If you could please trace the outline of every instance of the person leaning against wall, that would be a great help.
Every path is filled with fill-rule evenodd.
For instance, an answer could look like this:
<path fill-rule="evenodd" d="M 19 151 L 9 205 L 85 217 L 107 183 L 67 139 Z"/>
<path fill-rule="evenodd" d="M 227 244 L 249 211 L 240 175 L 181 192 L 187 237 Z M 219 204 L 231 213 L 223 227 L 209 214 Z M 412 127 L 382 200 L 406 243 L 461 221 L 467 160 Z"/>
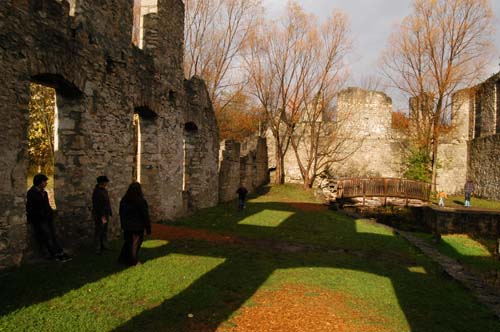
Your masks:
<path fill-rule="evenodd" d="M 101 254 L 105 250 L 109 249 L 107 242 L 107 235 L 109 220 L 112 215 L 112 211 L 108 192 L 106 188 L 109 182 L 109 180 L 105 175 L 97 177 L 97 183 L 94 189 L 92 197 L 92 213 L 95 229 L 95 254 Z"/>
<path fill-rule="evenodd" d="M 51 257 L 56 260 L 64 262 L 69 260 L 72 258 L 64 252 L 56 236 L 54 221 L 54 211 L 49 203 L 48 194 L 45 190 L 47 185 L 48 177 L 43 174 L 36 174 L 33 179 L 33 185 L 27 193 L 26 210 L 27 220 L 33 227 L 36 238 L 42 250 L 47 249 Z"/>

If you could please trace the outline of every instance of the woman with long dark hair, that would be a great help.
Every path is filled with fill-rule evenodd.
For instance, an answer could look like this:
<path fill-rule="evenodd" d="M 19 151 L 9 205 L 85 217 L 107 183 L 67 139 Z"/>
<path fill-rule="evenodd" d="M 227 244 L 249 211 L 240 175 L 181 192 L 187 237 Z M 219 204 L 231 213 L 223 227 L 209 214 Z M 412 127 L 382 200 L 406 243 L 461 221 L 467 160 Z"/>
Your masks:
<path fill-rule="evenodd" d="M 151 234 L 151 227 L 148 209 L 148 204 L 144 197 L 140 184 L 137 182 L 130 183 L 130 185 L 126 193 L 120 202 L 120 206 L 119 210 L 120 214 L 121 227 L 124 233 L 124 243 L 119 258 L 119 262 L 128 265 L 133 266 L 139 264 L 138 253 L 144 238 L 144 232 L 146 229 L 147 235 Z"/>

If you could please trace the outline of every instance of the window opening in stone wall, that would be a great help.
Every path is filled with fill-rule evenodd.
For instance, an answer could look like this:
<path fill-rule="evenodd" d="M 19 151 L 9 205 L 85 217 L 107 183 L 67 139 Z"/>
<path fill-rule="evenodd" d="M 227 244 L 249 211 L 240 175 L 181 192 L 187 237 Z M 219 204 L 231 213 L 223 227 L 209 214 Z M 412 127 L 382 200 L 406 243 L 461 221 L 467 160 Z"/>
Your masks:
<path fill-rule="evenodd" d="M 481 137 L 481 128 L 482 124 L 481 122 L 482 112 L 482 108 L 480 95 L 477 92 L 475 95 L 475 111 L 474 115 L 475 119 L 474 134 L 474 138 L 478 138 Z"/>
<path fill-rule="evenodd" d="M 138 113 L 134 113 L 133 119 L 134 135 L 134 155 L 133 162 L 134 160 L 133 175 L 133 180 L 138 182 L 142 181 L 141 180 L 141 143 L 140 117 Z"/>
<path fill-rule="evenodd" d="M 134 0 L 133 15 L 132 41 L 134 45 L 143 50 L 144 40 L 144 16 L 153 13 L 157 13 L 157 0 Z"/>
<path fill-rule="evenodd" d="M 141 182 L 142 178 L 142 169 L 144 160 L 144 140 L 148 138 L 143 136 L 148 132 L 143 133 L 144 126 L 148 124 L 146 121 L 152 122 L 157 118 L 157 114 L 147 106 L 135 107 L 133 119 L 134 135 L 134 156 L 133 179 L 134 181 Z"/>
<path fill-rule="evenodd" d="M 495 93 L 496 99 L 496 133 L 499 134 L 500 134 L 500 80 L 496 82 L 496 95 Z"/>
<path fill-rule="evenodd" d="M 31 82 L 30 87 L 29 119 L 28 134 L 28 173 L 27 185 L 29 189 L 33 184 L 33 176 L 39 173 L 44 173 L 49 179 L 48 184 L 46 189 L 49 195 L 49 200 L 53 208 L 56 208 L 55 199 L 54 175 L 55 153 L 58 149 L 58 137 L 57 133 L 58 127 L 58 119 L 56 97 L 56 92 L 53 88 L 43 85 Z"/>
<path fill-rule="evenodd" d="M 77 0 L 55 0 L 58 2 L 67 2 L 69 5 L 69 14 L 70 16 L 74 16 L 75 15 L 75 11 L 76 3 Z"/>

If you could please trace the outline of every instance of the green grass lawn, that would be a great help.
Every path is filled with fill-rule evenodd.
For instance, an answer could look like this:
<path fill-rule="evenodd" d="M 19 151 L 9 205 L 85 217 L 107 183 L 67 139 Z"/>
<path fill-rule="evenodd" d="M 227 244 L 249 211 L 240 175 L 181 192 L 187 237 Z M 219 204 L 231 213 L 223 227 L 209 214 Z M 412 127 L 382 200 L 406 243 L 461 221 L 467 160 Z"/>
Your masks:
<path fill-rule="evenodd" d="M 73 261 L 63 264 L 50 261 L 0 273 L 0 331 L 171 331 L 181 332 L 244 331 L 241 321 L 260 309 L 273 313 L 271 302 L 261 300 L 266 296 L 275 302 L 282 298 L 275 295 L 299 287 L 305 303 L 321 303 L 321 307 L 309 306 L 303 316 L 320 311 L 333 312 L 336 320 L 350 324 L 346 331 L 442 332 L 453 331 L 500 332 L 500 322 L 459 285 L 447 278 L 437 266 L 402 239 L 386 228 L 363 220 L 354 220 L 324 209 L 320 209 L 312 196 L 297 186 L 272 187 L 265 195 L 251 198 L 245 210 L 239 212 L 235 202 L 204 210 L 172 224 L 262 240 L 299 244 L 303 250 L 277 250 L 265 245 L 245 246 L 190 240 L 174 241 L 146 240 L 140 255 L 144 265 L 124 269 L 116 263 L 120 241 L 113 243 L 113 251 L 101 256 L 81 253 Z M 287 305 L 267 321 L 286 319 L 286 312 L 301 306 L 300 301 L 289 303 L 284 299 Z M 308 323 L 320 326 L 332 318 L 325 316 Z M 310 326 L 299 326 L 297 331 L 311 331 Z"/>
<path fill-rule="evenodd" d="M 442 241 L 435 246 L 441 253 L 457 260 L 472 270 L 479 273 L 489 272 L 493 271 L 500 270 L 500 261 L 493 255 L 495 248 L 495 241 L 491 239 L 477 238 L 464 234 L 450 234 L 446 235 L 442 235 Z M 431 234 L 417 234 L 421 237 L 425 238 L 429 243 L 433 243 Z"/>

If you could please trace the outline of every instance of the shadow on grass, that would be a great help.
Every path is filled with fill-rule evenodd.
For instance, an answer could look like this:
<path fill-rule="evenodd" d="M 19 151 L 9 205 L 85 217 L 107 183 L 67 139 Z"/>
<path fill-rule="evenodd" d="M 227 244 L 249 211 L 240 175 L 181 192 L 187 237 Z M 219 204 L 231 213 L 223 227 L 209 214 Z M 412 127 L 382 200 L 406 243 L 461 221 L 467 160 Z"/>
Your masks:
<path fill-rule="evenodd" d="M 412 248 L 400 238 L 392 235 L 387 230 L 365 223 L 361 224 L 349 218 L 319 208 L 316 204 L 269 202 L 249 202 L 245 210 L 237 212 L 236 203 L 232 202 L 213 208 L 204 210 L 173 224 L 198 228 L 204 228 L 260 240 L 301 244 L 306 246 L 276 248 L 264 243 L 253 247 L 237 246 L 232 244 L 182 240 L 172 241 L 161 247 L 144 249 L 140 255 L 148 261 L 172 253 L 225 258 L 224 262 L 198 279 L 184 290 L 153 308 L 144 311 L 115 329 L 115 331 L 147 331 L 214 332 L 240 308 L 266 281 L 276 270 L 296 268 L 331 268 L 363 272 L 387 278 L 391 281 L 394 292 L 411 331 L 500 331 L 500 323 L 490 317 L 490 313 L 480 306 L 455 284 L 431 272 L 435 267 L 414 253 Z M 0 314 L 5 314 L 17 309 L 53 298 L 123 270 L 115 263 L 119 244 L 114 243 L 115 252 L 104 256 L 81 256 L 65 266 L 51 263 L 41 266 L 28 266 L 1 278 L 0 291 L 2 295 Z M 429 273 L 414 273 L 412 268 L 426 263 Z M 310 249 L 307 244 L 321 247 Z M 339 252 L 334 248 L 348 249 Z"/>
<path fill-rule="evenodd" d="M 229 319 L 266 281 L 276 270 L 296 268 L 329 268 L 353 270 L 390 278 L 400 306 L 412 331 L 455 331 L 457 326 L 469 325 L 466 331 L 483 331 L 487 329 L 500 329 L 500 324 L 482 307 L 474 303 L 464 291 L 448 280 L 434 275 L 412 272 L 415 266 L 424 263 L 415 259 L 408 244 L 399 238 L 386 233 L 376 234 L 370 233 L 371 229 L 363 230 L 354 220 L 326 211 L 317 213 L 306 211 L 319 205 L 301 203 L 300 208 L 288 203 L 269 202 L 265 203 L 249 203 L 246 211 L 236 212 L 231 210 L 231 205 L 206 210 L 202 219 L 198 216 L 193 216 L 178 223 L 187 226 L 223 230 L 242 236 L 261 239 L 281 240 L 321 245 L 319 250 L 278 251 L 270 247 L 247 251 L 237 250 L 226 244 L 218 247 L 191 245 L 188 252 L 182 250 L 177 253 L 225 257 L 225 262 L 204 275 L 182 292 L 153 309 L 146 311 L 119 327 L 114 331 L 168 331 L 211 332 L 225 329 L 220 325 Z M 259 219 L 254 217 L 263 211 L 276 211 L 291 213 L 273 227 L 258 226 Z M 357 251 L 351 256 L 327 248 L 341 247 Z M 470 312 L 457 316 L 456 312 L 462 312 L 464 303 L 475 308 Z M 486 322 L 469 324 L 478 317 L 487 317 Z M 219 217 L 223 210 L 224 218 Z"/>
<path fill-rule="evenodd" d="M 52 260 L 38 264 L 26 265 L 14 270 L 4 272 L 0 276 L 0 317 L 18 309 L 46 301 L 63 295 L 71 291 L 82 287 L 87 284 L 95 282 L 114 274 L 124 271 L 127 267 L 117 263 L 118 254 L 122 243 L 114 240 L 111 244 L 111 249 L 98 256 L 84 252 L 77 256 L 71 261 L 62 263 Z M 168 248 L 164 247 L 158 248 L 142 248 L 141 252 L 148 260 L 168 255 Z M 93 251 L 89 247 L 87 252 Z"/>

